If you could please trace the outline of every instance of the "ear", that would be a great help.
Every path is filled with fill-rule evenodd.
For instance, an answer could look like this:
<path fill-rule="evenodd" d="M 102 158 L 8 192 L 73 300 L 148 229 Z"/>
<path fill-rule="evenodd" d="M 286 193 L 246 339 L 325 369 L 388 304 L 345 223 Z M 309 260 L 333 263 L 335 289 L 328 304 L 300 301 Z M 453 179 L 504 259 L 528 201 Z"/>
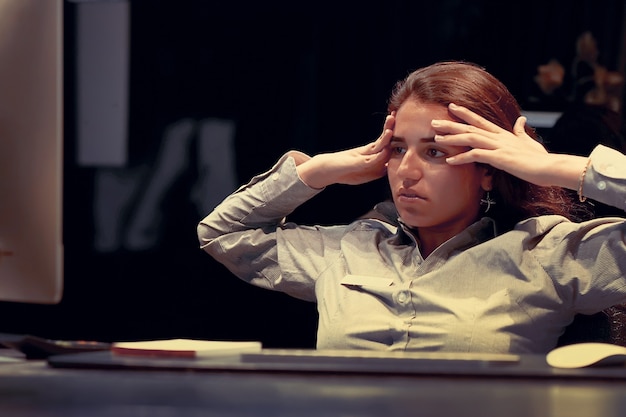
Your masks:
<path fill-rule="evenodd" d="M 486 165 L 482 167 L 483 175 L 481 181 L 481 188 L 485 191 L 491 191 L 493 188 L 493 175 L 495 170 L 492 166 L 488 165 Z"/>

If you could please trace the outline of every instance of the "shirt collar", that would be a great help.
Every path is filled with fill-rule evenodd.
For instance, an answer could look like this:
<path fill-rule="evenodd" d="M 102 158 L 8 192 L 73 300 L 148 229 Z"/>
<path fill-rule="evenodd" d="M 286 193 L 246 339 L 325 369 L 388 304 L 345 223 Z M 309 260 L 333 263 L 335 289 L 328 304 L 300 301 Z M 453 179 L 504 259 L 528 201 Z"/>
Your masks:
<path fill-rule="evenodd" d="M 494 220 L 489 217 L 484 217 L 469 226 L 463 231 L 448 241 L 445 245 L 452 245 L 452 249 L 458 250 L 479 244 L 498 236 L 497 226 Z M 417 236 L 412 232 L 410 227 L 405 224 L 399 216 L 393 202 L 389 201 L 385 201 L 376 205 L 373 211 L 379 215 L 381 219 L 397 227 L 400 240 L 406 242 L 408 238 L 413 244 L 418 244 Z"/>

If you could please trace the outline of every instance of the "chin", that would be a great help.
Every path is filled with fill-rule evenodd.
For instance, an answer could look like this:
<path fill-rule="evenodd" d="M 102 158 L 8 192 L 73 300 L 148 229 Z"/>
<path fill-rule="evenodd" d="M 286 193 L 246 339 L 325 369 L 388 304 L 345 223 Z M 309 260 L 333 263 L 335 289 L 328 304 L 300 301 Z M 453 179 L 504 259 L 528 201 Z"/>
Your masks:
<path fill-rule="evenodd" d="M 403 223 L 408 226 L 412 228 L 416 228 L 428 226 L 426 225 L 423 219 L 417 218 L 413 215 L 409 215 L 401 213 L 399 213 L 399 216 Z"/>

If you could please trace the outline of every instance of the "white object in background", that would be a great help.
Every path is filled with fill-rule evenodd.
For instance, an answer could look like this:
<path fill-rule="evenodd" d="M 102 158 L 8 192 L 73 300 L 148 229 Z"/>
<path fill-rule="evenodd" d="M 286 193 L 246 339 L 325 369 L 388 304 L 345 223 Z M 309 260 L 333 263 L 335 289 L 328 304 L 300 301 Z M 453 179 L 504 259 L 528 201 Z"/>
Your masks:
<path fill-rule="evenodd" d="M 77 163 L 83 166 L 124 166 L 127 162 L 129 58 L 130 20 L 130 6 L 128 1 L 109 1 L 107 2 L 81 2 L 77 4 L 76 21 L 77 76 L 76 83 L 77 102 L 76 111 L 77 143 Z"/>
<path fill-rule="evenodd" d="M 534 111 L 522 111 L 522 115 L 527 118 L 527 124 L 532 127 L 537 128 L 552 128 L 555 124 L 558 119 L 562 116 L 562 112 L 556 112 Z"/>

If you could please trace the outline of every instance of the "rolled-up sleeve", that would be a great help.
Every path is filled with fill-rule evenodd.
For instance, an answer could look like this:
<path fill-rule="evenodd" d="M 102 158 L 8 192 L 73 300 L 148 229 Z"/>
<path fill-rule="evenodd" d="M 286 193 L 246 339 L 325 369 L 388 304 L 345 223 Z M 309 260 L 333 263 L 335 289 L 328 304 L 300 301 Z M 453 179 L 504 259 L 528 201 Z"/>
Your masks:
<path fill-rule="evenodd" d="M 615 150 L 601 145 L 596 147 L 590 156 L 590 164 L 584 177 L 583 194 L 592 199 L 626 211 L 626 156 Z"/>
<path fill-rule="evenodd" d="M 283 225 L 286 216 L 302 204 L 320 192 L 308 186 L 298 177 L 294 160 L 286 154 L 268 171 L 255 177 L 247 184 L 241 187 L 229 196 L 198 224 L 197 231 L 201 248 L 226 267 L 238 277 L 252 284 L 269 289 L 275 289 L 275 283 L 280 281 L 281 271 L 278 261 L 277 242 L 277 231 Z M 313 297 L 306 294 L 291 293 L 296 297 L 308 299 Z"/>

